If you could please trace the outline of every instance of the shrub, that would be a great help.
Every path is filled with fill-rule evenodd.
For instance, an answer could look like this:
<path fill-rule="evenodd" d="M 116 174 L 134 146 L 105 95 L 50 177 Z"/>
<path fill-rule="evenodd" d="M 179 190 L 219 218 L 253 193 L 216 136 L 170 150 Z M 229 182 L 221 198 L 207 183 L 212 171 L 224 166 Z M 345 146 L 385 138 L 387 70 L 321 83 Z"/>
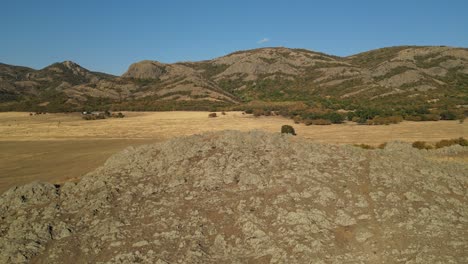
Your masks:
<path fill-rule="evenodd" d="M 364 144 L 354 144 L 354 146 L 359 147 L 365 149 L 374 149 L 376 148 L 370 145 Z"/>
<path fill-rule="evenodd" d="M 293 119 L 295 124 L 297 124 L 301 123 L 302 119 L 300 116 L 295 116 Z"/>
<path fill-rule="evenodd" d="M 263 110 L 261 109 L 257 109 L 253 110 L 253 115 L 256 117 L 258 117 L 265 114 Z"/>
<path fill-rule="evenodd" d="M 430 149 L 434 148 L 432 146 L 427 144 L 426 142 L 422 141 L 416 141 L 411 145 L 415 148 L 420 149 Z"/>
<path fill-rule="evenodd" d="M 366 120 L 366 124 L 371 125 L 384 125 L 395 124 L 399 123 L 404 120 L 403 119 L 401 116 L 395 116 L 383 117 L 377 116 L 370 120 Z"/>
<path fill-rule="evenodd" d="M 289 134 L 296 135 L 295 131 L 293 127 L 289 125 L 283 125 L 281 128 L 281 133 L 284 134 Z"/>
<path fill-rule="evenodd" d="M 316 120 L 311 120 L 312 124 L 315 125 L 330 125 L 333 123 L 329 120 L 323 119 L 314 119 Z"/>
<path fill-rule="evenodd" d="M 421 116 L 411 115 L 412 116 L 407 116 L 406 115 L 405 120 L 412 121 L 422 121 L 422 117 Z"/>
<path fill-rule="evenodd" d="M 105 116 L 100 114 L 99 115 L 95 115 L 89 114 L 88 115 L 84 115 L 83 114 L 82 119 L 87 120 L 92 120 L 105 119 Z"/>
<path fill-rule="evenodd" d="M 95 116 L 91 115 L 84 115 L 83 114 L 82 119 L 87 120 L 95 120 L 96 119 Z"/>
<path fill-rule="evenodd" d="M 457 114 L 452 111 L 445 111 L 440 114 L 440 119 L 443 120 L 453 120 L 457 119 Z"/>
<path fill-rule="evenodd" d="M 223 110 L 221 114 L 223 115 L 227 115 L 226 114 Z"/>
<path fill-rule="evenodd" d="M 436 148 L 441 148 L 450 146 L 455 145 L 458 143 L 453 140 L 442 140 L 438 142 L 435 145 Z"/>
<path fill-rule="evenodd" d="M 379 149 L 384 149 L 386 147 L 387 143 L 385 142 L 386 143 L 382 143 L 379 145 L 378 146 Z"/>
<path fill-rule="evenodd" d="M 210 118 L 214 118 L 217 117 L 217 114 L 215 113 L 211 113 L 207 116 Z"/>
<path fill-rule="evenodd" d="M 423 115 L 423 120 L 426 121 L 439 121 L 440 119 L 440 115 L 434 114 L 427 114 Z"/>
<path fill-rule="evenodd" d="M 461 137 L 457 139 L 443 140 L 442 140 L 436 143 L 435 146 L 437 148 L 441 148 L 450 146 L 455 145 L 468 146 L 468 140 L 467 140 L 462 137 Z"/>
<path fill-rule="evenodd" d="M 462 137 L 461 137 L 457 140 L 459 140 L 459 143 L 458 144 L 462 146 L 468 146 L 468 140 Z"/>
<path fill-rule="evenodd" d="M 357 116 L 353 118 L 353 121 L 359 124 L 367 124 L 367 121 L 368 119 L 361 117 L 360 117 Z"/>
<path fill-rule="evenodd" d="M 304 120 L 303 121 L 306 126 L 309 126 L 313 124 L 312 120 L 308 119 L 306 119 Z"/>
<path fill-rule="evenodd" d="M 337 124 L 342 123 L 344 121 L 344 117 L 338 113 L 334 112 L 327 114 L 323 116 L 323 118 L 328 120 L 332 123 Z"/>
<path fill-rule="evenodd" d="M 355 121 L 353 120 L 356 116 L 356 114 L 354 112 L 348 112 L 347 115 L 347 120 L 351 121 Z"/>
<path fill-rule="evenodd" d="M 246 109 L 245 112 L 247 114 L 253 114 L 254 110 L 253 112 L 253 109 Z"/>

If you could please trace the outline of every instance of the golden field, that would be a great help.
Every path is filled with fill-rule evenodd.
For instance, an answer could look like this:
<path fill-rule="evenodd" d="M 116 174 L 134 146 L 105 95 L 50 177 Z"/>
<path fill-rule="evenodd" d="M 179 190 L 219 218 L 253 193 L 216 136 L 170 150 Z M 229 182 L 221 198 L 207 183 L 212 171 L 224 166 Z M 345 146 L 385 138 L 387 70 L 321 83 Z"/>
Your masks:
<path fill-rule="evenodd" d="M 306 126 L 302 124 L 294 124 L 292 120 L 277 116 L 265 117 L 255 117 L 237 112 L 228 112 L 215 118 L 208 118 L 208 112 L 123 112 L 127 116 L 122 119 L 114 118 L 88 121 L 82 119 L 80 113 L 64 114 L 49 114 L 33 116 L 22 112 L 0 113 L 0 193 L 12 186 L 38 180 L 57 183 L 75 179 L 99 166 L 112 154 L 128 146 L 156 142 L 179 136 L 201 133 L 205 131 L 232 130 L 244 131 L 257 129 L 272 132 L 279 132 L 282 125 L 287 124 L 292 125 L 299 136 L 320 142 L 344 144 L 368 144 L 373 145 L 396 140 L 411 142 L 419 140 L 433 142 L 441 140 L 468 136 L 468 122 L 461 124 L 457 121 L 417 122 L 404 122 L 395 125 L 381 126 L 366 126 L 353 123 L 324 126 Z"/>

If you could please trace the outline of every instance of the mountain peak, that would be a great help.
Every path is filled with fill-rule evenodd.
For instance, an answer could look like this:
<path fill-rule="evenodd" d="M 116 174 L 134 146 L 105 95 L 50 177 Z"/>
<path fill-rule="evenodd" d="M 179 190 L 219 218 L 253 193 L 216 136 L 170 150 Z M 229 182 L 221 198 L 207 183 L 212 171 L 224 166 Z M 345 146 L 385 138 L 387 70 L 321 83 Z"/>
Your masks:
<path fill-rule="evenodd" d="M 133 78 L 146 79 L 157 79 L 163 74 L 166 72 L 166 65 L 162 63 L 157 61 L 148 60 L 144 60 L 139 62 L 131 64 L 128 69 L 122 76 L 123 77 Z"/>
<path fill-rule="evenodd" d="M 68 60 L 64 61 L 60 64 L 62 64 L 69 68 L 73 68 L 78 67 L 83 68 L 80 65 L 72 61 Z"/>
<path fill-rule="evenodd" d="M 75 62 L 68 60 L 61 62 L 57 62 L 50 65 L 44 68 L 43 70 L 47 70 L 58 71 L 64 70 L 66 69 L 71 70 L 75 72 L 88 72 L 90 71 L 81 66 Z"/>

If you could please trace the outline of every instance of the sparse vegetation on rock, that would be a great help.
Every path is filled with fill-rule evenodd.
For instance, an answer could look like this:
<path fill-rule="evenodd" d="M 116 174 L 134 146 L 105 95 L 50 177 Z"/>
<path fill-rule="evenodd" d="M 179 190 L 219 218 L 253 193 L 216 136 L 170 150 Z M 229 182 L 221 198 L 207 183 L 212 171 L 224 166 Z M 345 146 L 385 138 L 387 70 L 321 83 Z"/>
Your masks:
<path fill-rule="evenodd" d="M 167 142 L 127 149 L 109 159 L 105 165 L 83 177 L 80 181 L 56 185 L 37 182 L 11 189 L 0 196 L 0 263 L 74 263 L 78 262 L 121 263 L 307 263 L 311 262 L 322 263 L 393 263 L 398 260 L 420 263 L 466 263 L 468 211 L 467 184 L 468 167 L 465 163 L 441 158 L 466 156 L 468 149 L 459 147 L 450 147 L 438 150 L 420 151 L 405 143 L 389 143 L 384 149 L 371 152 L 354 147 L 312 143 L 304 139 L 259 132 L 244 133 L 228 131 L 179 138 Z"/>

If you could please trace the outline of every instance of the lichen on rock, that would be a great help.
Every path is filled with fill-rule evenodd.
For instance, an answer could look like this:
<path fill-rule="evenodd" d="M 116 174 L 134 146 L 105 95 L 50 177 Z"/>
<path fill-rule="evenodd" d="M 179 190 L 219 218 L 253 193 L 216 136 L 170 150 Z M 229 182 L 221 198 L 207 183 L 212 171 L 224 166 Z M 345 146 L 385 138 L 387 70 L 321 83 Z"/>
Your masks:
<path fill-rule="evenodd" d="M 0 196 L 0 263 L 208 263 L 310 263 L 468 263 L 468 205 L 467 201 L 468 165 L 460 162 L 441 162 L 436 158 L 442 155 L 467 155 L 466 147 L 443 150 L 419 151 L 404 143 L 392 143 L 382 150 L 365 150 L 355 147 L 320 144 L 287 135 L 252 132 L 225 131 L 179 138 L 157 144 L 129 148 L 113 156 L 101 167 L 85 176 L 78 183 L 67 183 L 61 186 L 45 183 L 33 183 L 11 189 Z"/>

